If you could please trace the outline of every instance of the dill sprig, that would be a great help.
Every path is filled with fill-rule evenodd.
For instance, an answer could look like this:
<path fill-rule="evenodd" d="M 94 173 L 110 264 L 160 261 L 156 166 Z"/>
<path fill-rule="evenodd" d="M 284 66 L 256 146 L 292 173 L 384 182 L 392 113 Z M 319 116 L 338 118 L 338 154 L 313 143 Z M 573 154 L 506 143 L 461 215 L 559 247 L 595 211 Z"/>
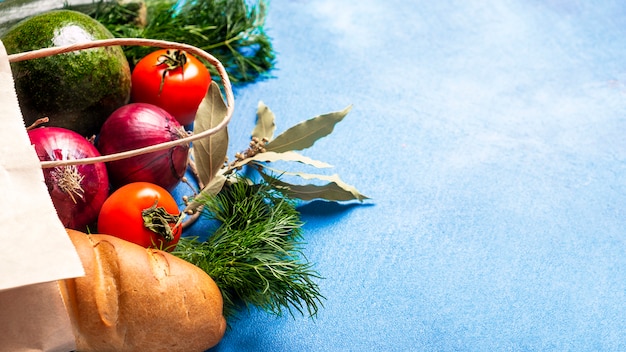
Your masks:
<path fill-rule="evenodd" d="M 139 10 L 133 3 L 101 0 L 88 14 L 103 24 L 117 37 L 146 38 L 173 41 L 192 45 L 211 53 L 224 65 L 233 83 L 243 83 L 253 81 L 269 72 L 274 67 L 275 55 L 271 40 L 264 30 L 267 7 L 266 1 L 262 0 L 252 2 L 248 0 L 145 0 L 147 15 L 145 21 L 138 20 Z M 155 48 L 133 46 L 123 48 L 132 67 L 143 57 Z M 208 65 L 217 80 L 213 66 Z"/>
<path fill-rule="evenodd" d="M 235 317 L 242 305 L 249 307 L 254 306 L 272 314 L 280 316 L 286 310 L 293 316 L 296 311 L 304 315 L 314 316 L 322 302 L 323 297 L 315 280 L 321 278 L 302 252 L 302 221 L 293 201 L 287 198 L 268 183 L 252 184 L 242 181 L 226 185 L 217 196 L 204 197 L 202 201 L 206 215 L 222 223 L 206 241 L 201 242 L 194 238 L 182 237 L 173 254 L 196 265 L 209 274 L 220 288 L 224 301 L 224 313 L 227 318 Z"/>

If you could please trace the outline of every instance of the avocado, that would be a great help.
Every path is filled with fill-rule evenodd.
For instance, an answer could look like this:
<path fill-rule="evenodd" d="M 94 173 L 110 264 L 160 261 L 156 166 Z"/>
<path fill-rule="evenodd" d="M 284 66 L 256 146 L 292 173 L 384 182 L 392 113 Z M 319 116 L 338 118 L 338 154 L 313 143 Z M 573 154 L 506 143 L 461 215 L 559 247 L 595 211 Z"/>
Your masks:
<path fill-rule="evenodd" d="M 128 103 L 130 96 L 131 75 L 128 62 L 121 47 L 111 46 L 77 51 L 24 61 L 11 63 L 19 104 L 27 127 L 41 117 L 49 117 L 48 126 L 54 126 L 68 128 L 88 137 L 97 134 L 107 117 L 118 108 Z M 27 18 L 14 25 L 0 38 L 10 54 L 50 47 L 61 46 L 101 39 L 113 38 L 112 34 L 96 20 L 83 13 L 71 10 L 54 10 Z"/>

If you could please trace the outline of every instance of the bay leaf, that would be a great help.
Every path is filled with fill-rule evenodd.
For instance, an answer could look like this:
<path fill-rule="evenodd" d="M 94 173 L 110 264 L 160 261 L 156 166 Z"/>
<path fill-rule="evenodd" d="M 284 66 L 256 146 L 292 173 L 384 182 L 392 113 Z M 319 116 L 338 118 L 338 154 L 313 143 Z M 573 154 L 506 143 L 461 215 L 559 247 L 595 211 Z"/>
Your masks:
<path fill-rule="evenodd" d="M 202 203 L 202 199 L 216 195 L 220 192 L 224 185 L 227 179 L 224 175 L 220 174 L 216 174 L 206 185 L 200 192 L 199 194 L 194 197 L 186 207 L 183 212 L 190 210 L 195 211 Z"/>
<path fill-rule="evenodd" d="M 233 167 L 236 168 L 243 166 L 251 162 L 266 162 L 287 161 L 291 161 L 298 162 L 309 165 L 319 168 L 328 168 L 333 166 L 324 162 L 313 159 L 293 151 L 288 151 L 279 153 L 277 152 L 269 151 L 267 152 L 259 153 L 253 156 L 240 161 L 236 163 Z"/>
<path fill-rule="evenodd" d="M 219 170 L 224 164 L 226 158 L 228 146 L 228 134 L 227 127 L 214 134 L 204 139 L 193 142 L 193 155 L 201 185 L 206 185 L 212 180 Z M 198 109 L 195 119 L 193 133 L 198 134 L 214 127 L 224 120 L 227 114 L 227 107 L 225 103 L 219 87 L 216 82 L 212 82 L 206 96 L 202 101 Z"/>
<path fill-rule="evenodd" d="M 275 117 L 274 113 L 270 110 L 268 106 L 261 101 L 259 101 L 257 109 L 257 121 L 255 127 L 252 132 L 252 137 L 255 137 L 261 140 L 264 138 L 270 141 L 273 139 L 276 127 L 275 122 Z"/>
<path fill-rule="evenodd" d="M 310 147 L 318 140 L 332 133 L 335 125 L 342 120 L 348 114 L 352 107 L 351 105 L 343 110 L 321 115 L 299 123 L 288 129 L 269 142 L 266 146 L 266 151 L 282 152 L 306 149 Z"/>
<path fill-rule="evenodd" d="M 344 201 L 357 200 L 361 202 L 370 198 L 360 193 L 355 187 L 342 181 L 337 174 L 331 176 L 296 173 L 294 174 L 306 178 L 315 178 L 330 181 L 324 185 L 312 184 L 294 184 L 282 181 L 263 173 L 260 173 L 266 181 L 270 182 L 276 187 L 280 189 L 291 197 L 307 201 L 317 199 L 322 199 L 330 201 Z"/>

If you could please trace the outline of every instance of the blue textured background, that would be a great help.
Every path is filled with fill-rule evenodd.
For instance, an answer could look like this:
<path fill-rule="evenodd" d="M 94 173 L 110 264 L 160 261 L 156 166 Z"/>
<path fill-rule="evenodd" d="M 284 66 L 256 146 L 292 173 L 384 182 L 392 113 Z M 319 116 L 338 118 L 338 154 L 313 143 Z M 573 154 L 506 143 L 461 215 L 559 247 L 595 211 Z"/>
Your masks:
<path fill-rule="evenodd" d="M 626 351 L 626 77 L 626 5 L 623 1 L 539 0 L 434 1 L 426 0 L 272 0 L 266 26 L 278 55 L 274 78 L 243 87 L 236 92 L 236 115 L 230 128 L 232 153 L 244 147 L 254 123 L 257 103 L 261 99 L 277 114 L 278 132 L 305 119 L 354 104 L 353 110 L 331 135 L 304 153 L 333 165 L 335 173 L 373 199 L 361 205 L 314 202 L 302 207 L 307 255 L 325 279 L 319 282 L 326 302 L 316 318 L 286 316 L 278 318 L 254 311 L 235 322 L 215 351 L 572 351 Z"/>

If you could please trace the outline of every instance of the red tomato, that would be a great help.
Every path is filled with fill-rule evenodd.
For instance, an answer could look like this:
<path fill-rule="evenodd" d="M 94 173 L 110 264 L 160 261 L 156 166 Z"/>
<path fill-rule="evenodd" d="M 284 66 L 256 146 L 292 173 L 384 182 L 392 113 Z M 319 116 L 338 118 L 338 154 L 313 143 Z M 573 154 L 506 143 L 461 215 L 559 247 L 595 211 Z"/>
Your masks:
<path fill-rule="evenodd" d="M 176 223 L 180 216 L 180 211 L 174 198 L 168 191 L 157 185 L 146 182 L 135 182 L 123 186 L 112 193 L 105 201 L 100 211 L 97 226 L 98 233 L 112 235 L 140 245 L 146 248 L 150 247 L 169 250 L 173 250 L 180 238 L 182 231 L 182 226 Z M 148 221 L 144 221 L 144 216 Z"/>
<path fill-rule="evenodd" d="M 177 119 L 181 125 L 186 126 L 193 122 L 199 105 L 209 89 L 211 78 L 209 71 L 203 63 L 193 56 L 179 50 L 160 49 L 147 55 L 138 62 L 132 72 L 131 96 L 133 101 L 153 104 L 162 108 L 167 111 Z"/>

